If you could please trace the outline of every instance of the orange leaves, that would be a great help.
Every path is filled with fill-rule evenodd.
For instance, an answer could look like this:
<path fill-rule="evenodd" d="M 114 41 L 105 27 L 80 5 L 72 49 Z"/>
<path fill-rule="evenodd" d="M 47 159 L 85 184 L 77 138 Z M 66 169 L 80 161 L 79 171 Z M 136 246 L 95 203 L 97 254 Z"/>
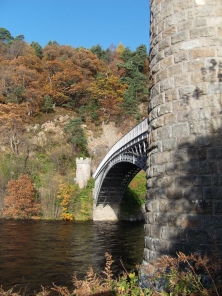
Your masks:
<path fill-rule="evenodd" d="M 0 131 L 5 139 L 10 145 L 11 148 L 14 153 L 18 154 L 19 152 L 19 147 L 21 143 L 21 135 L 25 129 L 24 128 L 24 122 L 26 118 L 25 113 L 25 107 L 16 105 L 14 104 L 10 104 L 6 105 L 0 104 Z"/>
<path fill-rule="evenodd" d="M 9 218 L 22 219 L 29 219 L 33 217 L 34 216 L 38 216 L 40 211 L 40 206 L 37 202 L 35 198 L 35 190 L 33 185 L 28 175 L 20 175 L 18 179 L 19 180 L 13 180 L 9 181 L 7 186 L 8 196 L 5 197 L 5 205 L 6 207 L 3 213 L 4 216 Z"/>

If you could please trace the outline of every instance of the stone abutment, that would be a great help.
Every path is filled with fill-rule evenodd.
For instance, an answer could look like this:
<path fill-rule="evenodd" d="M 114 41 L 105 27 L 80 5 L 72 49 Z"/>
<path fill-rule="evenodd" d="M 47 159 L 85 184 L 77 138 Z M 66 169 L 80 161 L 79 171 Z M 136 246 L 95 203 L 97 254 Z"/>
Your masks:
<path fill-rule="evenodd" d="M 199 251 L 204 252 L 211 248 L 212 239 L 215 235 L 218 246 L 222 251 L 222 0 L 151 0 L 151 32 L 150 69 L 153 82 L 150 92 L 148 115 L 149 126 L 148 139 L 149 151 L 147 161 L 147 195 L 145 221 L 145 244 L 143 265 L 154 262 L 159 257 L 164 254 L 175 255 L 178 250 L 187 253 Z"/>

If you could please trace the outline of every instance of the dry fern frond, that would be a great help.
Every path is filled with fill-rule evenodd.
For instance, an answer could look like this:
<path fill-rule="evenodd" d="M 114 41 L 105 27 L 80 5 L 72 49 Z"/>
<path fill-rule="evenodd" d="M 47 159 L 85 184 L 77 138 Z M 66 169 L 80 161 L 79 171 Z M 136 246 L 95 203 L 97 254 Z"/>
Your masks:
<path fill-rule="evenodd" d="M 0 288 L 0 296 L 20 296 L 16 293 L 13 293 L 13 288 L 9 289 L 8 291 L 4 291 L 1 285 Z"/>
<path fill-rule="evenodd" d="M 109 281 L 113 276 L 112 269 L 111 271 L 111 266 L 114 261 L 112 259 L 112 255 L 110 253 L 106 252 L 105 254 L 106 262 L 105 270 L 101 272 L 103 272 L 103 275 L 104 273 Z"/>
<path fill-rule="evenodd" d="M 43 286 L 41 286 L 42 290 L 42 291 L 36 294 L 36 296 L 46 296 L 50 295 L 51 292 L 46 290 Z"/>
<path fill-rule="evenodd" d="M 59 286 L 58 286 L 53 283 L 53 288 L 50 289 L 53 290 L 59 293 L 59 295 L 64 296 L 71 296 L 71 294 L 68 289 L 67 287 Z"/>

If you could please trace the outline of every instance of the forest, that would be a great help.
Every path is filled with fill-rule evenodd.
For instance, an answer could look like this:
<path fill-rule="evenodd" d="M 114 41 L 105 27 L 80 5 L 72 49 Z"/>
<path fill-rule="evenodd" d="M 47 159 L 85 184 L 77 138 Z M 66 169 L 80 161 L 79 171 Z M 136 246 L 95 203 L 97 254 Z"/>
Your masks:
<path fill-rule="evenodd" d="M 149 67 L 147 50 L 145 45 L 139 45 L 134 51 L 120 43 L 117 47 L 112 44 L 105 50 L 98 44 L 88 49 L 83 47 L 75 48 L 50 41 L 43 49 L 38 42 L 26 43 L 24 35 L 13 37 L 6 28 L 0 28 L 0 165 L 0 217 L 5 218 L 25 219 L 36 218 L 48 219 L 83 220 L 91 218 L 92 202 L 91 193 L 94 180 L 90 180 L 88 186 L 84 189 L 80 190 L 73 180 L 75 176 L 75 158 L 80 156 L 89 157 L 87 136 L 82 125 L 87 126 L 95 133 L 100 131 L 100 127 L 105 123 L 113 122 L 120 127 L 123 122 L 130 120 L 136 123 L 146 116 L 146 108 L 148 103 Z M 141 204 L 141 197 L 145 192 L 139 175 L 138 181 L 134 181 L 133 189 L 128 189 L 134 197 L 132 203 Z"/>

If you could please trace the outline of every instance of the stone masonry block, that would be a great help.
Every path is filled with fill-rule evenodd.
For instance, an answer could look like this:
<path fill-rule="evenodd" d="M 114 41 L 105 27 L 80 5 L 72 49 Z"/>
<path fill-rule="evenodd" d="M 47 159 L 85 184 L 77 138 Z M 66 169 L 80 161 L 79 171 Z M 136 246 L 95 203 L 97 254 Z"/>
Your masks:
<path fill-rule="evenodd" d="M 153 176 L 155 177 L 159 176 L 157 177 L 162 176 L 163 176 L 165 172 L 165 166 L 163 165 L 155 165 L 157 166 L 153 166 Z"/>
<path fill-rule="evenodd" d="M 169 160 L 169 153 L 167 152 L 163 152 L 161 153 L 157 153 L 153 155 L 153 158 L 151 158 L 152 163 L 155 165 L 158 165 L 156 164 L 160 165 L 168 162 Z"/>
<path fill-rule="evenodd" d="M 164 124 L 167 125 L 175 124 L 177 121 L 177 114 L 166 114 L 164 117 Z"/>
<path fill-rule="evenodd" d="M 167 126 L 165 127 L 161 127 L 157 129 L 157 136 L 159 140 L 169 138 L 171 138 L 172 134 L 171 129 L 172 128 Z"/>
<path fill-rule="evenodd" d="M 203 27 L 199 28 L 196 28 L 190 31 L 191 37 L 193 39 L 203 37 L 208 37 L 215 36 L 216 32 L 214 27 Z"/>
<path fill-rule="evenodd" d="M 157 112 L 158 116 L 161 116 L 172 112 L 173 107 L 171 102 L 166 102 L 168 103 L 163 104 L 158 107 L 158 111 Z"/>
<path fill-rule="evenodd" d="M 146 248 L 150 250 L 154 250 L 153 238 L 146 236 L 145 237 L 145 248 Z"/>
<path fill-rule="evenodd" d="M 153 238 L 157 238 L 155 239 L 161 238 L 161 236 L 162 228 L 158 225 L 151 225 L 151 237 Z"/>
<path fill-rule="evenodd" d="M 204 68 L 204 61 L 202 60 L 196 60 L 194 61 L 184 62 L 183 65 L 184 72 L 192 72 L 197 73 L 195 72 L 200 72 L 200 70 Z"/>
<path fill-rule="evenodd" d="M 221 160 L 222 158 L 222 151 L 221 147 L 219 148 L 210 148 L 208 151 L 208 158 L 210 159 L 214 159 Z"/>
<path fill-rule="evenodd" d="M 186 86 L 191 84 L 190 81 L 190 74 L 188 73 L 184 74 L 178 74 L 174 76 L 175 87 L 179 87 Z"/>
<path fill-rule="evenodd" d="M 151 230 L 151 225 L 147 224 L 145 224 L 144 227 L 145 236 L 150 236 Z M 146 219 L 146 215 L 145 213 L 145 217 Z"/>
<path fill-rule="evenodd" d="M 190 161 L 195 161 L 202 160 L 200 161 L 206 160 L 207 156 L 207 151 L 205 147 L 201 147 L 199 148 L 196 147 L 192 148 L 188 148 L 187 151 L 188 157 Z"/>
<path fill-rule="evenodd" d="M 183 22 L 188 20 L 187 12 L 185 11 L 181 11 L 177 13 L 176 13 L 171 16 L 167 18 L 166 17 L 165 24 L 165 28 L 168 28 L 174 25 L 178 25 L 181 22 Z"/>
<path fill-rule="evenodd" d="M 174 55 L 174 62 L 176 63 L 180 63 L 182 61 L 188 61 L 189 59 L 188 52 L 186 51 L 181 51 L 177 53 Z"/>
<path fill-rule="evenodd" d="M 183 69 L 183 67 L 181 63 L 179 64 L 177 64 L 172 66 L 168 68 L 169 77 L 170 77 L 179 73 L 182 73 Z"/>
<path fill-rule="evenodd" d="M 166 37 L 166 38 L 162 40 L 159 44 L 159 51 L 161 51 L 170 46 L 171 45 L 171 41 L 170 37 Z"/>
<path fill-rule="evenodd" d="M 190 111 L 184 110 L 186 111 L 182 111 L 178 113 L 178 122 L 193 121 L 197 119 L 198 117 L 198 110 L 188 110 Z"/>
<path fill-rule="evenodd" d="M 157 117 L 159 118 L 154 119 L 150 122 L 150 126 L 154 129 L 161 127 L 164 125 L 164 119 L 161 117 Z"/>
<path fill-rule="evenodd" d="M 186 174 L 190 174 L 195 175 L 199 173 L 199 162 L 192 161 L 192 162 L 188 160 L 189 161 L 180 164 L 180 168 L 183 173 Z"/>
<path fill-rule="evenodd" d="M 174 44 L 176 43 L 185 41 L 189 40 L 189 31 L 180 31 L 180 32 L 173 35 L 172 35 L 171 39 L 171 43 Z"/>
<path fill-rule="evenodd" d="M 177 12 L 179 12 L 193 7 L 193 5 L 192 1 L 177 0 L 177 2 L 176 0 L 173 4 L 175 14 Z"/>
<path fill-rule="evenodd" d="M 210 161 L 206 160 L 208 161 L 200 161 L 199 164 L 200 173 L 203 175 L 210 174 L 216 174 L 218 173 L 217 168 L 217 161 L 213 160 L 214 161 Z"/>
<path fill-rule="evenodd" d="M 179 175 L 180 173 L 180 167 L 177 163 L 171 162 L 173 163 L 168 163 L 166 166 L 166 175 L 171 176 Z"/>
<path fill-rule="evenodd" d="M 178 93 L 177 89 L 172 89 L 174 90 L 170 90 L 166 92 L 165 93 L 165 100 L 166 102 L 173 101 L 179 99 Z"/>
<path fill-rule="evenodd" d="M 161 239 L 171 241 L 171 242 L 174 241 L 179 241 L 181 240 L 182 230 L 180 227 L 163 227 L 162 230 L 161 235 Z"/>
<path fill-rule="evenodd" d="M 167 226 L 168 224 L 168 214 L 166 213 L 155 213 L 154 220 L 154 224 L 156 225 L 160 225 L 165 226 L 163 225 Z"/>
<path fill-rule="evenodd" d="M 190 123 L 190 133 L 192 134 L 201 135 L 205 134 L 206 128 L 206 122 L 204 121 L 199 121 L 193 122 L 195 121 L 191 122 Z"/>
<path fill-rule="evenodd" d="M 159 211 L 162 213 L 167 213 L 169 209 L 169 202 L 170 201 L 166 200 L 163 199 L 159 201 Z"/>
<path fill-rule="evenodd" d="M 172 65 L 173 65 L 174 61 L 173 62 L 173 57 L 171 56 L 169 57 L 167 57 L 162 60 L 161 60 L 160 64 L 160 68 L 162 69 L 166 69 Z"/>
<path fill-rule="evenodd" d="M 205 187 L 204 190 L 204 199 L 208 200 L 211 199 L 222 199 L 222 187 L 213 187 L 215 188 L 209 187 Z"/>
<path fill-rule="evenodd" d="M 183 215 L 178 214 L 180 215 L 171 214 L 170 216 L 169 214 L 169 225 L 172 226 L 176 227 L 191 228 L 198 228 L 202 226 L 202 220 L 200 215 L 189 215 L 191 214 Z"/>
<path fill-rule="evenodd" d="M 209 17 L 214 15 L 214 12 L 212 7 L 201 7 L 198 9 L 193 9 L 188 12 L 188 19 L 195 19 L 203 17 L 208 17 L 209 19 Z"/>
<path fill-rule="evenodd" d="M 166 79 L 160 82 L 160 90 L 161 92 L 165 92 L 166 91 L 174 88 L 174 80 L 173 78 L 170 78 Z"/>
<path fill-rule="evenodd" d="M 188 186 L 184 188 L 184 197 L 188 200 L 193 200 L 197 199 L 199 200 L 203 199 L 203 191 L 202 187 L 198 186 L 193 187 L 195 186 L 189 187 Z"/>
<path fill-rule="evenodd" d="M 170 187 L 172 188 L 168 188 L 167 191 L 167 199 L 168 197 L 171 201 L 172 199 L 174 200 L 181 199 L 183 197 L 183 193 L 182 188 L 176 188 Z"/>
<path fill-rule="evenodd" d="M 202 27 L 207 26 L 208 22 L 208 18 L 198 18 L 196 19 L 195 20 L 195 27 Z"/>
<path fill-rule="evenodd" d="M 179 123 L 181 124 L 177 124 L 172 127 L 172 136 L 175 137 L 180 138 L 187 137 L 189 134 L 189 127 L 187 123 Z"/>
<path fill-rule="evenodd" d="M 162 71 L 161 71 L 156 74 L 156 82 L 158 82 L 167 78 L 168 78 L 168 70 L 166 69 Z"/>
<path fill-rule="evenodd" d="M 187 149 L 178 149 L 173 152 L 175 153 L 172 153 L 170 158 L 171 162 L 175 163 L 183 161 L 187 161 L 188 160 L 188 156 Z"/>
<path fill-rule="evenodd" d="M 177 27 L 176 26 L 172 26 L 168 28 L 162 32 L 162 38 L 165 38 L 174 34 L 177 32 Z"/>
<path fill-rule="evenodd" d="M 151 110 L 157 106 L 160 105 L 164 103 L 164 98 L 163 94 L 160 94 L 156 96 L 152 99 L 151 100 L 149 105 L 151 108 Z"/>
<path fill-rule="evenodd" d="M 194 176 L 193 179 L 193 185 L 198 186 L 210 186 L 211 184 L 211 176 L 207 175 L 203 176 Z"/>
<path fill-rule="evenodd" d="M 155 222 L 154 218 L 155 214 L 151 212 L 147 212 L 145 215 L 145 220 L 147 224 L 154 224 L 154 220 Z"/>
<path fill-rule="evenodd" d="M 206 58 L 210 57 L 215 56 L 215 49 L 213 48 L 209 48 L 205 47 L 207 48 L 191 49 L 190 52 L 190 59 Z"/>
<path fill-rule="evenodd" d="M 182 42 L 180 46 L 180 49 L 183 50 L 188 50 L 197 48 L 201 48 L 204 42 L 204 41 L 197 39 L 193 39 L 195 40 L 190 40 Z"/>
<path fill-rule="evenodd" d="M 154 245 L 154 249 L 158 252 L 165 254 L 167 254 L 169 249 L 169 243 L 170 242 L 159 239 L 154 239 L 153 241 Z"/>
<path fill-rule="evenodd" d="M 200 230 L 202 229 L 187 229 L 187 233 L 186 235 L 187 241 L 191 243 L 192 242 L 196 242 L 197 240 L 199 244 L 202 243 L 208 243 L 210 238 L 207 232 L 205 231 Z"/>
<path fill-rule="evenodd" d="M 168 151 L 174 150 L 175 149 L 177 145 L 175 139 L 171 138 L 166 138 L 168 139 L 163 139 L 162 142 L 162 148 L 163 152 Z"/>

